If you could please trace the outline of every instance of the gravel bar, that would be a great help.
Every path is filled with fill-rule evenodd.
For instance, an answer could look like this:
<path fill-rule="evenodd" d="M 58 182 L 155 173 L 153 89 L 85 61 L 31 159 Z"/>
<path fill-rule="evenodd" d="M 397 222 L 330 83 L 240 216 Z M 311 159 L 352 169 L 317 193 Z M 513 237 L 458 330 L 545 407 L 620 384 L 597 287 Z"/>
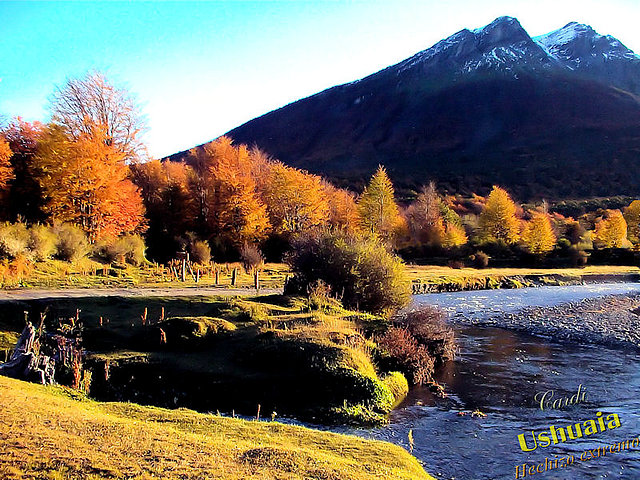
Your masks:
<path fill-rule="evenodd" d="M 561 341 L 602 344 L 610 346 L 640 348 L 640 294 L 623 294 L 592 298 L 560 304 L 556 306 L 538 307 L 529 307 L 514 313 L 503 313 L 496 316 L 481 318 L 457 315 L 452 318 L 453 323 L 462 325 L 479 326 L 487 326 L 517 330 Z"/>

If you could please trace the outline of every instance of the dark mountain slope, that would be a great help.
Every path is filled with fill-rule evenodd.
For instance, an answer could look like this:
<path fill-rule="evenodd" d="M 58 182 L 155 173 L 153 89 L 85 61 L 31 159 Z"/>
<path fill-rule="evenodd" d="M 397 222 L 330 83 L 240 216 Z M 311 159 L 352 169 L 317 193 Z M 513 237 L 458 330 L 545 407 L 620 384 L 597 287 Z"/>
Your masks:
<path fill-rule="evenodd" d="M 415 188 L 432 178 L 441 185 L 457 192 L 484 191 L 496 182 L 512 189 L 521 200 L 538 197 L 554 198 L 640 193 L 640 176 L 628 175 L 640 166 L 640 100 L 637 96 L 640 76 L 640 59 L 613 37 L 603 37 L 584 25 L 572 24 L 548 35 L 532 39 L 514 18 L 502 17 L 481 30 L 463 30 L 407 60 L 361 80 L 329 89 L 253 120 L 228 133 L 235 141 L 257 146 L 286 163 L 325 175 L 344 184 L 359 184 L 381 163 L 387 166 L 394 180 L 403 188 Z"/>

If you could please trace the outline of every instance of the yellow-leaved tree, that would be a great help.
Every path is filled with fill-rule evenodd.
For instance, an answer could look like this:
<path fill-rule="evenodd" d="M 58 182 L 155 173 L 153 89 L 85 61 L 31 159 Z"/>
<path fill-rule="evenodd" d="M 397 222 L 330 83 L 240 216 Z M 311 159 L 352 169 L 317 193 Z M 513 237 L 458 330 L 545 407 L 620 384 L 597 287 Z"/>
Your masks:
<path fill-rule="evenodd" d="M 326 192 L 320 177 L 286 166 L 280 162 L 270 162 L 266 167 L 266 176 L 260 187 L 263 201 L 266 205 L 272 225 L 276 233 L 283 234 L 297 233 L 315 227 L 326 225 L 328 221 L 329 209 Z"/>
<path fill-rule="evenodd" d="M 556 236 L 553 229 L 549 215 L 543 212 L 534 212 L 531 219 L 526 224 L 522 233 L 521 240 L 526 250 L 530 253 L 538 255 L 543 255 L 553 250 L 556 243 Z"/>
<path fill-rule="evenodd" d="M 624 213 L 623 215 L 627 223 L 627 234 L 628 238 L 632 243 L 636 245 L 640 244 L 640 200 L 633 200 L 629 206 L 624 209 Z"/>
<path fill-rule="evenodd" d="M 491 242 L 502 242 L 506 244 L 514 244 L 519 240 L 520 222 L 516 215 L 516 207 L 506 190 L 494 185 L 479 219 L 480 235 L 483 240 Z"/>
<path fill-rule="evenodd" d="M 398 231 L 402 229 L 404 225 L 404 221 L 400 214 L 398 206 L 395 201 L 394 194 L 394 188 L 383 166 L 379 166 L 361 196 L 358 202 L 358 207 L 360 218 L 360 223 L 364 229 L 385 239 L 391 239 L 397 235 Z"/>
<path fill-rule="evenodd" d="M 632 245 L 627 238 L 627 224 L 622 214 L 618 209 L 613 210 L 607 210 L 603 218 L 596 223 L 595 230 L 593 234 L 593 240 L 596 245 L 601 248 L 627 248 Z"/>

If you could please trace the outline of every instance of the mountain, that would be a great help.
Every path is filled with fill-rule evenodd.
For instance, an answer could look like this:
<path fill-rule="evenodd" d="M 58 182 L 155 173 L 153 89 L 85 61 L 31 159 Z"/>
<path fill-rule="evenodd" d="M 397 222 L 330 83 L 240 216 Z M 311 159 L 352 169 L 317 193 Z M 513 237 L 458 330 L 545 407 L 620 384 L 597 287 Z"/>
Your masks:
<path fill-rule="evenodd" d="M 640 166 L 640 58 L 614 37 L 599 35 L 589 26 L 573 23 L 546 35 L 532 38 L 513 17 L 500 17 L 486 27 L 474 30 L 464 29 L 406 60 L 363 79 L 320 92 L 245 123 L 227 134 L 237 142 L 255 145 L 285 163 L 325 175 L 341 184 L 360 186 L 379 164 L 385 164 L 396 184 L 405 190 L 414 189 L 431 179 L 452 192 L 486 192 L 495 182 L 512 190 L 519 199 L 579 197 L 640 194 L 640 175 L 628 175 Z"/>

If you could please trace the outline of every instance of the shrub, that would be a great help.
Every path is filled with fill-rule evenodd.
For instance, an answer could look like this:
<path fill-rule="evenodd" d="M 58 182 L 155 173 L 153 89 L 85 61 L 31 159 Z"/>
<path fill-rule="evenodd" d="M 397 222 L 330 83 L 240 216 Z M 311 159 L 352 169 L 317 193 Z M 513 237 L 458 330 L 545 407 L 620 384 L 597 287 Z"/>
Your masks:
<path fill-rule="evenodd" d="M 447 264 L 448 266 L 449 267 L 453 269 L 460 269 L 464 267 L 464 263 L 459 260 L 449 260 Z"/>
<path fill-rule="evenodd" d="M 110 263 L 115 262 L 125 262 L 135 266 L 139 266 L 146 262 L 145 253 L 146 247 L 143 238 L 138 235 L 125 235 L 117 238 L 111 237 L 105 237 L 100 240 L 94 248 L 95 255 L 99 258 Z"/>
<path fill-rule="evenodd" d="M 211 259 L 211 250 L 209 245 L 206 241 L 198 240 L 193 240 L 189 246 L 190 257 L 193 262 L 200 264 L 206 264 L 210 263 Z"/>
<path fill-rule="evenodd" d="M 34 259 L 38 261 L 43 261 L 52 257 L 56 252 L 56 247 L 57 239 L 55 234 L 50 227 L 43 225 L 33 225 L 29 231 L 29 238 L 28 247 L 31 252 Z"/>
<path fill-rule="evenodd" d="M 26 254 L 29 241 L 29 233 L 25 224 L 21 222 L 12 224 L 8 222 L 0 225 L 0 256 L 7 258 L 13 259 Z"/>
<path fill-rule="evenodd" d="M 254 244 L 244 243 L 240 251 L 240 254 L 243 267 L 248 274 L 256 269 L 261 268 L 264 264 L 264 258 L 259 248 Z"/>
<path fill-rule="evenodd" d="M 53 230 L 57 237 L 56 252 L 56 256 L 61 259 L 67 261 L 74 262 L 86 256 L 90 250 L 90 246 L 84 231 L 75 225 L 67 224 L 56 224 Z"/>
<path fill-rule="evenodd" d="M 411 334 L 407 328 L 390 327 L 386 333 L 379 339 L 378 344 L 380 351 L 380 355 L 379 362 L 386 371 L 397 370 L 401 371 L 410 382 L 415 385 L 420 385 L 425 383 L 430 380 L 434 367 L 434 361 L 425 346 L 419 344 L 415 337 Z"/>
<path fill-rule="evenodd" d="M 483 268 L 487 268 L 489 263 L 489 256 L 485 253 L 481 251 L 479 251 L 472 255 L 471 258 L 472 264 L 474 268 L 483 269 Z"/>
<path fill-rule="evenodd" d="M 423 305 L 409 311 L 405 311 L 393 318 L 393 322 L 398 326 L 407 328 L 413 337 L 417 340 L 419 344 L 426 347 L 431 357 L 435 359 L 436 364 L 442 363 L 447 360 L 453 359 L 455 352 L 455 339 L 453 330 L 446 323 L 446 314 L 441 310 L 436 307 L 428 305 Z"/>
<path fill-rule="evenodd" d="M 407 305 L 410 299 L 410 284 L 406 275 L 403 262 L 396 256 L 388 252 L 382 243 L 375 238 L 362 235 L 350 235 L 344 232 L 332 232 L 324 231 L 304 233 L 294 240 L 287 262 L 292 268 L 294 275 L 287 285 L 287 293 L 306 293 L 309 286 L 320 280 L 330 286 L 332 291 L 341 297 L 345 306 L 376 313 L 390 312 Z"/>
<path fill-rule="evenodd" d="M 400 372 L 395 371 L 388 374 L 382 379 L 383 382 L 393 395 L 396 403 L 402 400 L 408 394 L 409 388 L 408 382 L 404 375 Z"/>

